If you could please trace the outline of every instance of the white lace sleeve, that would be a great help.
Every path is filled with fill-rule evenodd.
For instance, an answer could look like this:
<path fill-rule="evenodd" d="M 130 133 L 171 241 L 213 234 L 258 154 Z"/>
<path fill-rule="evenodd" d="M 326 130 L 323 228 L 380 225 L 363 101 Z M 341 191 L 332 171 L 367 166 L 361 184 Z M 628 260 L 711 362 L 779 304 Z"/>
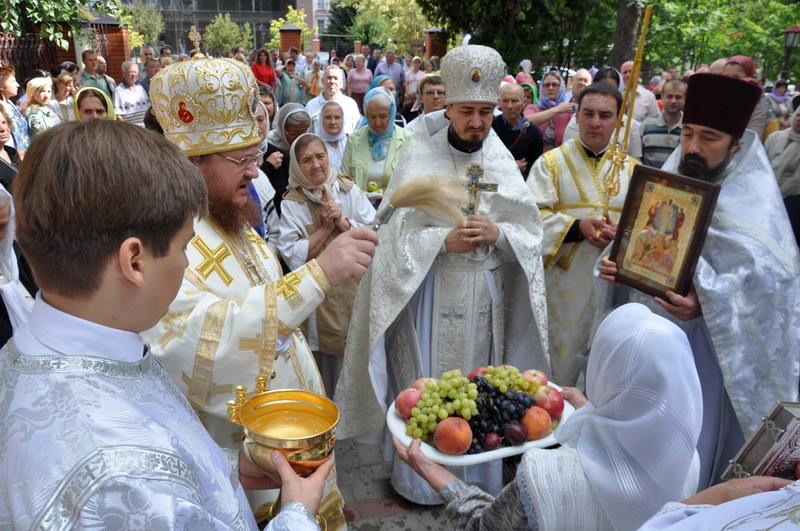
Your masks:
<path fill-rule="evenodd" d="M 298 502 L 292 502 L 284 505 L 278 515 L 270 521 L 265 531 L 319 531 L 319 527 L 309 511 Z"/>

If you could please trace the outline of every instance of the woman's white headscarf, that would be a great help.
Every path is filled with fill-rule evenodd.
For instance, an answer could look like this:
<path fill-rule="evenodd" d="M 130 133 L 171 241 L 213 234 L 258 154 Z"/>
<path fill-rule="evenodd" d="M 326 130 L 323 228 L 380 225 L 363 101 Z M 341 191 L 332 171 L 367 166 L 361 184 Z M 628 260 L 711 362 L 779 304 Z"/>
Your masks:
<path fill-rule="evenodd" d="M 323 117 L 326 107 L 331 106 L 338 107 L 344 119 L 344 113 L 341 106 L 336 102 L 331 100 L 322 105 L 319 113 L 315 116 L 313 130 L 325 143 L 330 160 L 331 167 L 336 171 L 340 168 L 346 146 L 348 136 L 342 127 L 339 133 L 335 135 L 329 133 L 324 129 Z"/>
<path fill-rule="evenodd" d="M 309 118 L 310 124 L 310 117 L 307 110 L 303 105 L 296 103 L 289 103 L 280 107 L 275 116 L 275 127 L 269 131 L 267 138 L 268 142 L 281 150 L 286 151 L 291 148 L 286 137 L 285 130 L 287 118 L 296 113 L 305 113 Z"/>
<path fill-rule="evenodd" d="M 680 500 L 687 495 L 687 481 L 696 490 L 698 469 L 692 469 L 702 422 L 702 395 L 690 345 L 684 333 L 673 323 L 655 314 L 642 304 L 627 304 L 613 311 L 600 325 L 593 341 L 587 369 L 587 395 L 590 402 L 573 414 L 554 434 L 559 442 L 577 449 L 584 472 L 598 501 L 616 530 L 635 530 L 667 502 Z"/>
<path fill-rule="evenodd" d="M 0 242 L 0 290 L 1 295 L 14 330 L 28 321 L 33 304 L 33 299 L 19 280 L 19 272 L 17 258 L 13 248 L 13 244 L 15 232 L 15 211 L 11 194 L 0 184 L 0 195 L 7 203 L 9 210 L 9 221 L 6 235 Z"/>
<path fill-rule="evenodd" d="M 312 137 L 318 140 L 324 148 L 325 144 L 319 136 L 309 133 L 305 133 L 295 140 L 290 149 L 290 159 L 288 188 L 294 188 L 299 189 L 311 202 L 320 203 L 327 198 L 332 198 L 331 186 L 337 177 L 337 172 L 332 170 L 328 156 L 327 178 L 321 185 L 312 185 L 308 179 L 304 174 L 300 165 L 299 155 L 296 152 L 299 141 L 305 137 Z"/>

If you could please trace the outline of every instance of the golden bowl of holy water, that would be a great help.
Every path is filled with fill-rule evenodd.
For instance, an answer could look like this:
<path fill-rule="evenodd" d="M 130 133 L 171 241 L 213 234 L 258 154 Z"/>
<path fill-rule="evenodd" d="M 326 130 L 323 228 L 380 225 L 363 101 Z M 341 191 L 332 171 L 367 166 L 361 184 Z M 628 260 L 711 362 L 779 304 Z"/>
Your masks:
<path fill-rule="evenodd" d="M 326 397 L 310 391 L 291 389 L 266 391 L 266 379 L 259 377 L 255 392 L 249 395 L 243 386 L 236 387 L 236 399 L 228 402 L 228 417 L 231 422 L 242 426 L 244 434 L 243 449 L 247 457 L 266 471 L 277 474 L 271 459 L 272 452 L 280 451 L 299 475 L 306 476 L 310 474 L 331 456 L 335 442 L 335 429 L 339 421 L 339 413 L 336 404 Z"/>

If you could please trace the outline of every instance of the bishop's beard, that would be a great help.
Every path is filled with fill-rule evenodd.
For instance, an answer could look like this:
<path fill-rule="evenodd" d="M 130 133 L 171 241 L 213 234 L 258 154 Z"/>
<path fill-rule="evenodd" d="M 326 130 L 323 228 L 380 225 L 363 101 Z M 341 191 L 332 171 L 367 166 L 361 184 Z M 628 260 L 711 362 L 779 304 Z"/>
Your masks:
<path fill-rule="evenodd" d="M 244 205 L 237 205 L 229 201 L 219 201 L 209 197 L 209 215 L 225 232 L 231 235 L 237 234 L 242 228 L 248 226 L 255 227 L 262 221 L 261 214 L 259 207 L 251 197 Z"/>

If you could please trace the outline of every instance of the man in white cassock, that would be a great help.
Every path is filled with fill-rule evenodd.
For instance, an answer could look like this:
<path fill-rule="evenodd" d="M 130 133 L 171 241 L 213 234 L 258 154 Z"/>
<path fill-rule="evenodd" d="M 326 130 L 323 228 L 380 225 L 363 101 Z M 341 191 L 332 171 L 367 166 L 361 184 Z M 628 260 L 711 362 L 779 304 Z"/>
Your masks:
<path fill-rule="evenodd" d="M 460 46 L 442 59 L 442 76 L 448 88 L 447 109 L 425 115 L 426 127 L 417 128 L 388 187 L 383 209 L 399 185 L 416 178 L 456 181 L 467 189 L 466 224 L 460 228 L 412 209 L 399 209 L 381 229 L 374 264 L 361 281 L 351 321 L 342 372 L 335 396 L 342 416 L 337 435 L 341 438 L 364 436 L 374 441 L 382 438 L 386 409 L 398 392 L 422 376 L 439 377 L 444 370 L 459 369 L 466 374 L 475 366 L 509 363 L 523 369 L 549 370 L 546 339 L 546 314 L 541 253 L 542 230 L 538 210 L 511 155 L 490 127 L 505 66 L 496 50 L 481 46 Z M 434 491 L 407 466 L 396 460 L 392 484 L 401 495 L 418 503 L 442 503 Z M 467 478 L 495 492 L 502 486 L 499 461 L 490 467 L 473 467 L 467 471 Z"/>
<path fill-rule="evenodd" d="M 610 309 L 629 300 L 645 303 L 683 328 L 691 342 L 703 393 L 703 424 L 698 449 L 701 460 L 700 488 L 720 481 L 720 476 L 731 459 L 777 400 L 797 401 L 800 354 L 800 291 L 798 249 L 768 160 L 759 138 L 745 126 L 760 97 L 760 89 L 744 81 L 713 74 L 697 74 L 689 80 L 680 146 L 665 163 L 664 170 L 721 184 L 720 193 L 694 275 L 692 287 L 685 297 L 668 291 L 668 300 L 653 298 L 623 285 L 598 288 L 599 306 Z M 603 256 L 598 265 L 601 278 L 613 282 L 616 264 Z"/>
<path fill-rule="evenodd" d="M 605 83 L 595 83 L 585 88 L 578 98 L 577 120 L 580 126 L 579 137 L 565 142 L 559 147 L 544 154 L 533 165 L 527 183 L 541 212 L 544 229 L 543 251 L 547 296 L 550 355 L 553 382 L 564 385 L 574 386 L 585 363 L 585 353 L 589 350 L 591 329 L 595 313 L 593 301 L 593 268 L 601 252 L 614 238 L 636 159 L 626 156 L 622 167 L 612 173 L 613 150 L 609 149 L 622 101 L 619 91 Z"/>
<path fill-rule="evenodd" d="M 227 405 L 236 384 L 253 388 L 256 376 L 267 376 L 269 389 L 296 388 L 325 394 L 313 356 L 299 328 L 332 288 L 348 278 L 359 276 L 369 264 L 376 237 L 368 228 L 357 229 L 343 234 L 316 258 L 284 276 L 277 256 L 253 228 L 261 215 L 252 205 L 247 184 L 256 177 L 260 138 L 256 121 L 259 100 L 256 82 L 247 66 L 232 60 L 200 58 L 178 64 L 157 74 L 151 82 L 153 110 L 168 139 L 179 146 L 203 174 L 209 194 L 209 214 L 196 221 L 193 236 L 187 247 L 188 264 L 179 293 L 158 325 L 144 334 L 157 357 L 200 415 L 207 430 L 222 447 L 241 447 L 241 429 L 226 419 Z M 319 512 L 329 530 L 345 528 L 342 497 L 336 485 L 335 473 L 330 474 Z M 276 498 L 278 493 L 264 491 L 250 498 L 259 521 L 269 513 L 265 501 Z"/>

